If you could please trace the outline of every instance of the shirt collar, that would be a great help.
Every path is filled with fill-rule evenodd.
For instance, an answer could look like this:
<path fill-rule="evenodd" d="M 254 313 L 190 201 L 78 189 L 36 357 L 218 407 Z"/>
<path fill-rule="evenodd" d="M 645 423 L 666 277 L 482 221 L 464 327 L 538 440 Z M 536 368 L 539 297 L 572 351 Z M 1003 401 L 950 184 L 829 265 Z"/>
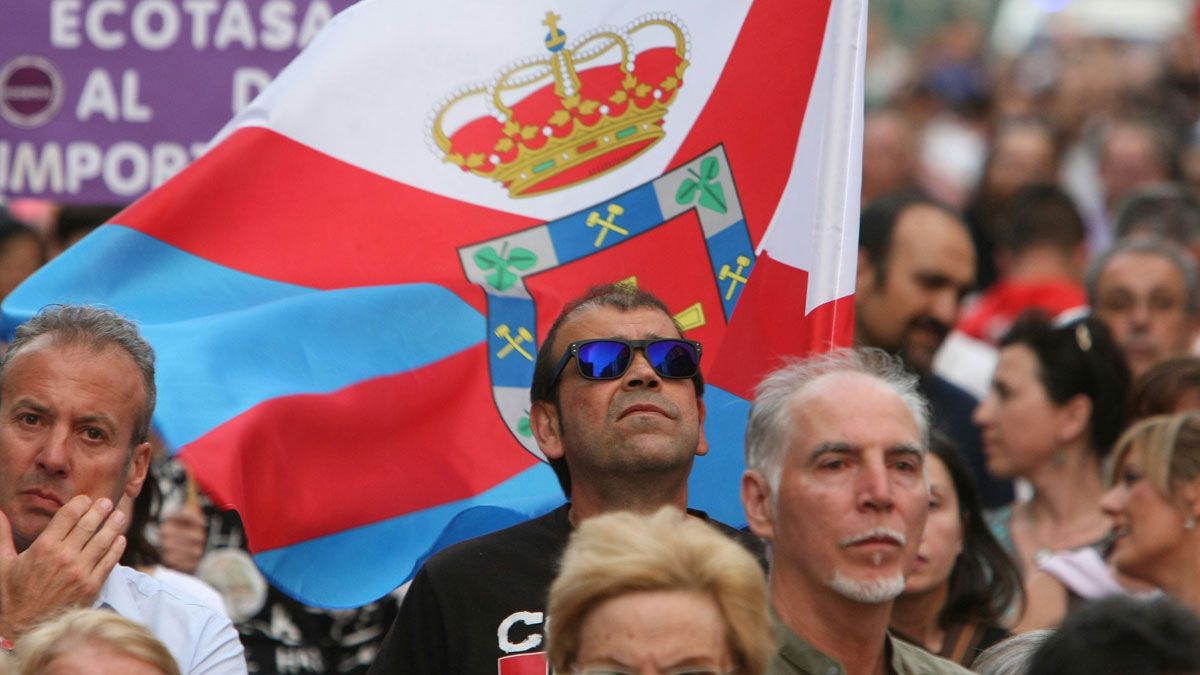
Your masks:
<path fill-rule="evenodd" d="M 95 608 L 109 609 L 124 617 L 140 623 L 144 623 L 140 609 L 132 591 L 132 586 L 136 583 L 131 574 L 135 570 L 119 565 L 114 568 L 105 581 L 93 606 Z"/>

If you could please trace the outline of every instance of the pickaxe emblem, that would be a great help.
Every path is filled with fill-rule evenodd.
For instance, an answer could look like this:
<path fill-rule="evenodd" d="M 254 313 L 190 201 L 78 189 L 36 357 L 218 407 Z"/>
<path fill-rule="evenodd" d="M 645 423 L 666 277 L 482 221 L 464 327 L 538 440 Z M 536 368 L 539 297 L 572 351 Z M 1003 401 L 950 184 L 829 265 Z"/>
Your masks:
<path fill-rule="evenodd" d="M 616 217 L 624 213 L 624 208 L 617 204 L 610 204 L 607 206 L 608 216 L 607 220 L 602 218 L 598 211 L 592 211 L 589 215 L 586 223 L 588 227 L 592 227 L 601 226 L 593 246 L 599 249 L 606 235 L 610 230 L 624 236 L 629 235 L 629 231 L 617 225 L 613 222 Z"/>
<path fill-rule="evenodd" d="M 533 356 L 520 345 L 526 342 L 530 342 L 534 339 L 532 335 L 525 327 L 518 327 L 516 336 L 513 336 L 510 327 L 506 324 L 500 324 L 495 330 L 495 335 L 505 340 L 508 343 L 500 349 L 495 355 L 502 360 L 515 350 L 530 361 L 534 360 Z"/>
<path fill-rule="evenodd" d="M 745 284 L 748 280 L 743 274 L 744 270 L 749 266 L 751 262 L 749 258 L 745 256 L 738 256 L 736 259 L 737 266 L 736 271 L 732 270 L 730 264 L 724 264 L 719 273 L 719 277 L 720 281 L 729 280 L 730 282 L 724 298 L 727 301 L 731 300 L 736 289 L 739 284 Z"/>

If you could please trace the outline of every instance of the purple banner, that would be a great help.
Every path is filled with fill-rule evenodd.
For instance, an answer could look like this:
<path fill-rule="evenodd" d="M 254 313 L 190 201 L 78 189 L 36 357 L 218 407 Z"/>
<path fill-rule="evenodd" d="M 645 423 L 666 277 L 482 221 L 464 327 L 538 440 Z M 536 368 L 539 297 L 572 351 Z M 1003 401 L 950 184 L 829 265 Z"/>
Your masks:
<path fill-rule="evenodd" d="M 0 197 L 39 196 L 67 203 L 128 203 L 171 177 L 195 158 L 223 124 L 255 97 L 336 13 L 355 0 L 17 0 L 0 9 Z"/>

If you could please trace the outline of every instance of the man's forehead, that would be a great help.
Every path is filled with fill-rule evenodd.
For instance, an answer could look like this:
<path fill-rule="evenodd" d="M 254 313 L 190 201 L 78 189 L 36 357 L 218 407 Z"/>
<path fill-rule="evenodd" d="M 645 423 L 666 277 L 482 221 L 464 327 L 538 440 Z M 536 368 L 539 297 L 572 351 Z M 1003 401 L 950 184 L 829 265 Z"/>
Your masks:
<path fill-rule="evenodd" d="M 1165 282 L 1176 290 L 1183 291 L 1186 283 L 1183 271 L 1168 257 L 1160 253 L 1152 251 L 1124 251 L 1114 255 L 1106 262 L 1098 278 L 1099 291 L 1114 287 L 1146 287 L 1160 285 Z"/>
<path fill-rule="evenodd" d="M 27 370 L 32 368 L 49 376 L 57 370 L 70 370 L 73 379 L 89 377 L 101 386 L 119 386 L 115 380 L 126 382 L 145 396 L 145 388 L 139 368 L 131 356 L 115 344 L 92 344 L 86 341 L 66 340 L 51 333 L 39 336 L 27 343 L 6 363 L 0 385 L 5 391 L 11 391 L 11 384 L 17 375 L 24 375 L 23 379 L 29 381 Z"/>
<path fill-rule="evenodd" d="M 898 257 L 929 268 L 943 274 L 954 274 L 968 283 L 973 282 L 975 250 L 965 224 L 955 216 L 938 207 L 925 204 L 915 204 L 904 210 L 898 219 L 893 234 L 889 255 L 894 264 Z"/>
<path fill-rule="evenodd" d="M 562 338 L 559 346 L 579 340 L 612 337 L 635 339 L 649 337 L 677 337 L 681 335 L 673 319 L 661 310 L 653 307 L 639 307 L 627 310 L 615 307 L 601 305 L 581 309 L 569 316 L 560 329 L 559 334 Z"/>
<path fill-rule="evenodd" d="M 818 430 L 826 434 L 832 433 L 840 437 L 875 426 L 872 422 L 886 417 L 899 422 L 912 434 L 903 441 L 919 440 L 916 420 L 908 406 L 896 391 L 879 379 L 863 373 L 831 373 L 818 378 L 792 397 L 791 404 L 792 420 L 803 429 Z M 806 439 L 808 443 L 839 440 L 831 438 Z"/>

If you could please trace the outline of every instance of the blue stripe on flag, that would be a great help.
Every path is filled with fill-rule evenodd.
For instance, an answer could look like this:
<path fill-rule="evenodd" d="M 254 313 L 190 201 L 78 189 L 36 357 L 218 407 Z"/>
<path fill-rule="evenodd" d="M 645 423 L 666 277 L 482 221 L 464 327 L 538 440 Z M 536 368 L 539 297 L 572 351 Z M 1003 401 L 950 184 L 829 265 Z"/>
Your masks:
<path fill-rule="evenodd" d="M 255 560 L 262 571 L 278 588 L 315 606 L 334 608 L 358 607 L 391 592 L 398 582 L 411 577 L 419 563 L 432 551 L 461 540 L 512 525 L 547 512 L 563 502 L 562 492 L 548 465 L 539 464 L 490 489 L 469 498 L 289 546 L 256 554 Z M 314 575 L 312 569 L 338 570 L 338 574 Z"/>
<path fill-rule="evenodd" d="M 29 318 L 47 303 L 98 303 L 119 309 L 127 316 L 145 325 L 173 322 L 232 311 L 305 293 L 311 293 L 312 289 L 250 275 L 216 264 L 124 226 L 109 224 L 102 226 L 63 253 L 53 264 L 42 268 L 8 297 L 4 303 L 5 333 L 10 336 L 17 325 Z"/>
<path fill-rule="evenodd" d="M 56 265 L 26 283 L 4 303 L 5 324 L 10 330 L 49 302 L 102 302 L 139 321 L 144 335 L 157 351 L 160 394 L 154 422 L 170 448 L 178 448 L 264 401 L 287 395 L 332 392 L 362 380 L 405 372 L 434 363 L 481 342 L 487 328 L 483 315 L 445 288 L 431 283 L 351 288 L 326 291 L 275 282 L 217 265 L 127 228 L 107 225 L 79 244 L 78 260 Z"/>
<path fill-rule="evenodd" d="M 746 520 L 740 499 L 740 481 L 745 468 L 743 449 L 745 428 L 750 408 L 750 402 L 706 382 L 704 394 L 706 409 L 705 432 L 709 448 L 708 454 L 695 460 L 689 480 L 689 503 L 691 507 L 706 511 L 710 517 L 736 528 L 745 527 Z"/>

